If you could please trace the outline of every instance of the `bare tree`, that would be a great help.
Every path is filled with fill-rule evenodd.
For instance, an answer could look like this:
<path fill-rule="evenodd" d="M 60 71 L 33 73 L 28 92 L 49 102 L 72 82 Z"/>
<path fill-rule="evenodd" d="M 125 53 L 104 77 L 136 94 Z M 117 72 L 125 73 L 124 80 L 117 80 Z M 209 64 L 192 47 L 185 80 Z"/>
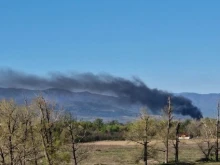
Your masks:
<path fill-rule="evenodd" d="M 197 138 L 195 137 L 200 137 L 201 135 L 201 131 L 202 130 L 198 129 L 201 125 L 201 122 L 197 120 L 190 120 L 190 123 L 185 127 L 187 128 L 185 128 L 187 133 L 189 133 L 192 137 Z"/>
<path fill-rule="evenodd" d="M 148 157 L 152 157 L 153 155 L 151 154 L 153 150 L 150 148 L 149 144 L 151 140 L 156 134 L 157 131 L 155 127 L 155 122 L 153 118 L 150 118 L 149 114 L 148 116 L 145 109 L 143 110 L 142 111 L 139 120 L 138 120 L 131 125 L 129 131 L 127 135 L 127 139 L 135 142 L 143 146 L 143 151 L 144 149 L 143 155 L 143 159 L 145 163 L 145 165 L 147 165 L 147 163 Z"/>
<path fill-rule="evenodd" d="M 22 127 L 21 128 L 22 138 L 21 138 L 23 150 L 21 156 L 20 156 L 21 161 L 20 161 L 23 165 L 32 163 L 30 164 L 38 165 L 38 162 L 41 157 L 42 157 L 40 153 L 41 153 L 39 148 L 40 142 L 39 134 L 37 132 L 37 116 L 38 112 L 36 111 L 35 110 L 31 104 L 29 105 L 26 99 L 25 101 L 25 105 L 22 107 L 21 118 Z"/>
<path fill-rule="evenodd" d="M 0 140 L 0 150 L 1 164 L 5 165 L 8 164 L 14 165 L 17 164 L 24 165 L 29 164 L 28 162 L 32 157 L 32 149 L 30 146 L 30 122 L 33 118 L 30 112 L 26 107 L 27 106 L 19 106 L 13 101 L 2 100 L 0 103 L 0 127 L 1 131 Z"/>
<path fill-rule="evenodd" d="M 68 145 L 70 141 L 71 146 L 71 150 L 73 163 L 75 165 L 79 164 L 81 161 L 85 160 L 88 156 L 88 154 L 91 149 L 89 151 L 88 147 L 83 146 L 81 145 L 81 141 L 85 138 L 86 134 L 86 132 L 85 128 L 83 128 L 77 120 L 78 119 L 74 118 L 72 114 L 68 113 L 64 115 L 64 126 L 65 130 L 64 135 L 66 138 L 67 143 Z"/>
<path fill-rule="evenodd" d="M 19 116 L 20 114 L 18 113 L 16 103 L 15 105 L 14 101 L 8 101 L 4 100 L 0 102 L 0 112 L 1 120 L 0 118 L 1 124 L 2 133 L 1 140 L 2 146 L 0 150 L 1 154 L 2 162 L 4 164 L 6 164 L 6 157 L 7 155 L 7 160 L 9 160 L 7 164 L 14 165 L 16 162 L 16 156 L 17 156 L 15 151 L 20 143 L 19 142 L 18 138 L 19 136 Z"/>
<path fill-rule="evenodd" d="M 55 164 L 55 160 L 57 157 L 56 152 L 57 154 L 58 148 L 58 147 L 56 144 L 56 139 L 57 141 L 59 137 L 56 137 L 55 134 L 56 122 L 58 121 L 59 117 L 55 111 L 55 105 L 52 104 L 48 102 L 42 97 L 38 97 L 35 101 L 35 104 L 40 113 L 39 116 L 40 120 L 39 127 L 39 133 L 42 141 L 44 152 L 44 154 L 48 164 L 50 165 L 54 165 Z"/>
<path fill-rule="evenodd" d="M 20 139 L 17 138 L 17 140 L 19 140 L 21 144 L 18 147 L 17 145 L 18 153 L 18 160 L 19 164 L 24 165 L 26 165 L 29 159 L 31 158 L 32 154 L 32 148 L 30 146 L 30 123 L 33 118 L 32 114 L 28 107 L 27 102 L 25 99 L 25 106 L 20 106 L 19 109 L 19 127 Z"/>
<path fill-rule="evenodd" d="M 174 145 L 175 153 L 175 162 L 178 163 L 179 161 L 179 136 L 180 122 L 178 122 L 176 126 L 175 137 L 175 143 L 172 145 Z"/>
<path fill-rule="evenodd" d="M 205 120 L 204 118 L 201 122 L 200 128 L 199 128 L 201 132 L 201 139 L 202 137 L 201 142 L 198 143 L 198 146 L 204 155 L 205 156 L 205 160 L 207 161 L 211 159 L 211 155 L 213 154 L 213 151 L 215 147 L 215 142 L 213 140 L 215 137 L 215 120 L 214 120 L 207 118 Z"/>
<path fill-rule="evenodd" d="M 164 114 L 166 118 L 167 123 L 165 137 L 165 142 L 166 152 L 165 163 L 168 163 L 169 159 L 169 138 L 170 134 L 171 124 L 173 118 L 172 114 L 171 99 L 172 98 L 168 97 L 168 104 L 164 109 Z"/>

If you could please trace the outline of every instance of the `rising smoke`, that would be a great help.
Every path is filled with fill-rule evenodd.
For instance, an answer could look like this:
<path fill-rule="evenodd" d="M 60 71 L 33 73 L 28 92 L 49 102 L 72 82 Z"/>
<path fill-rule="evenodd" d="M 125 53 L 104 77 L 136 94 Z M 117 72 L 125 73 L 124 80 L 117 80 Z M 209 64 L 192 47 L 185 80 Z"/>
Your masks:
<path fill-rule="evenodd" d="M 75 74 L 67 74 L 55 73 L 48 75 L 48 77 L 27 74 L 8 69 L 6 70 L 0 70 L 1 77 L 0 78 L 0 86 L 3 87 L 26 88 L 32 89 L 36 89 L 57 88 L 71 90 L 85 90 L 102 93 L 107 92 L 112 93 L 119 97 L 127 97 L 131 102 L 136 103 L 140 103 L 148 107 L 153 112 L 157 112 L 161 110 L 167 103 L 167 98 L 170 96 L 172 100 L 172 105 L 174 108 L 174 113 L 184 115 L 188 115 L 194 118 L 198 119 L 202 118 L 202 114 L 200 110 L 192 104 L 190 100 L 183 97 L 177 96 L 167 92 L 161 90 L 148 88 L 141 80 L 137 78 L 133 78 L 133 80 L 123 79 L 125 78 L 116 77 L 106 74 L 99 75 L 95 75 L 91 73 Z"/>

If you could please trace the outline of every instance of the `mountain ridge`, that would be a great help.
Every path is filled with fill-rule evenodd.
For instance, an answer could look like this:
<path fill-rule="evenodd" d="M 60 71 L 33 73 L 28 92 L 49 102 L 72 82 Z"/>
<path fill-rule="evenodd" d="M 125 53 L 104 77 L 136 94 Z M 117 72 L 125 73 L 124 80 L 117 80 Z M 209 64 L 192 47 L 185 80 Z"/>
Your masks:
<path fill-rule="evenodd" d="M 121 98 L 114 96 L 94 93 L 89 91 L 71 91 L 64 89 L 55 88 L 51 88 L 40 90 L 29 89 L 19 88 L 0 88 L 0 99 L 13 99 L 19 103 L 23 103 L 25 99 L 31 100 L 36 97 L 42 95 L 47 99 L 53 101 L 57 102 L 59 105 L 63 106 L 68 110 L 72 112 L 76 115 L 82 118 L 92 118 L 92 117 L 96 118 L 98 117 L 110 119 L 118 119 L 120 120 L 133 118 L 137 116 L 142 105 L 140 104 L 136 104 L 130 103 L 126 97 Z M 193 104 L 199 108 L 202 112 L 205 117 L 214 117 L 217 105 L 217 103 L 220 99 L 220 93 L 201 94 L 193 92 L 183 92 L 181 93 L 175 93 L 174 95 L 182 96 L 187 98 L 191 100 Z"/>

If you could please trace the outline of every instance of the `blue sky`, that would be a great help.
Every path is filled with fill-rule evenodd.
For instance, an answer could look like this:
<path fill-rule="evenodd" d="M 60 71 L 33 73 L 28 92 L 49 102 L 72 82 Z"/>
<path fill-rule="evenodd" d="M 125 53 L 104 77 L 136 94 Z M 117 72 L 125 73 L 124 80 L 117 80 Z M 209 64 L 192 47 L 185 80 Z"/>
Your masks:
<path fill-rule="evenodd" d="M 137 76 L 143 80 L 149 87 L 162 89 L 173 92 L 192 92 L 205 93 L 220 92 L 219 83 L 220 85 L 220 29 L 220 1 L 216 0 L 209 1 L 205 0 L 186 0 L 182 1 L 170 0 L 165 1 L 163 0 L 105 0 L 67 0 L 63 1 L 57 0 L 50 1 L 40 0 L 35 1 L 25 0 L 18 1 L 2 0 L 0 4 L 0 68 L 11 68 L 20 71 L 41 75 L 45 75 L 50 71 L 68 72 L 72 71 L 79 72 L 107 73 L 121 77 L 130 78 L 133 76 Z"/>

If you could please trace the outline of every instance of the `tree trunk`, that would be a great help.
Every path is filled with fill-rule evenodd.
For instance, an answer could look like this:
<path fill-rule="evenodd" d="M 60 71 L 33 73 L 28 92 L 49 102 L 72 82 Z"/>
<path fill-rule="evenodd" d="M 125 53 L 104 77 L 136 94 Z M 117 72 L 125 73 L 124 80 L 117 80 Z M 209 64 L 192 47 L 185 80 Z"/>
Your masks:
<path fill-rule="evenodd" d="M 34 156 L 34 164 L 37 165 L 38 165 L 37 156 L 36 148 L 34 147 L 36 147 L 35 142 L 34 134 L 33 131 L 33 127 L 30 121 L 30 128 L 31 138 L 33 150 Z"/>
<path fill-rule="evenodd" d="M 175 162 L 178 163 L 179 159 L 178 154 L 179 156 L 179 138 L 178 137 L 179 133 L 180 123 L 178 122 L 176 129 L 176 138 L 175 151 Z"/>
<path fill-rule="evenodd" d="M 73 161 L 74 159 L 74 165 L 77 165 L 77 161 L 76 152 L 75 144 L 75 140 L 71 127 L 70 130 L 69 130 L 71 135 L 72 147 Z"/>
<path fill-rule="evenodd" d="M 166 158 L 165 162 L 167 165 L 168 161 L 169 157 L 168 159 L 169 153 L 169 139 L 170 129 L 172 118 L 172 112 L 171 103 L 171 99 L 172 98 L 168 97 L 168 101 L 167 114 L 168 120 L 167 124 L 167 128 L 166 143 Z"/>
<path fill-rule="evenodd" d="M 10 164 L 13 165 L 14 163 L 13 164 L 14 158 L 13 147 L 12 142 L 12 138 L 10 134 L 9 139 L 9 146 L 10 160 Z"/>
<path fill-rule="evenodd" d="M 168 161 L 168 146 L 169 148 L 168 141 L 168 137 L 166 140 L 166 157 L 165 162 L 167 165 Z"/>
<path fill-rule="evenodd" d="M 3 161 L 1 161 L 3 165 L 7 164 L 5 162 L 5 158 L 2 148 L 0 148 L 0 153 L 2 160 Z"/>
<path fill-rule="evenodd" d="M 147 142 L 144 142 L 144 159 L 145 165 L 147 165 Z"/>
<path fill-rule="evenodd" d="M 49 165 L 53 165 L 53 164 L 50 158 L 46 144 L 44 138 L 42 134 L 41 137 L 43 142 L 44 152 L 46 158 Z"/>
<path fill-rule="evenodd" d="M 170 119 L 168 119 L 167 131 L 166 140 L 166 156 L 165 163 L 167 164 L 168 163 L 169 149 L 169 141 L 170 127 Z"/>

